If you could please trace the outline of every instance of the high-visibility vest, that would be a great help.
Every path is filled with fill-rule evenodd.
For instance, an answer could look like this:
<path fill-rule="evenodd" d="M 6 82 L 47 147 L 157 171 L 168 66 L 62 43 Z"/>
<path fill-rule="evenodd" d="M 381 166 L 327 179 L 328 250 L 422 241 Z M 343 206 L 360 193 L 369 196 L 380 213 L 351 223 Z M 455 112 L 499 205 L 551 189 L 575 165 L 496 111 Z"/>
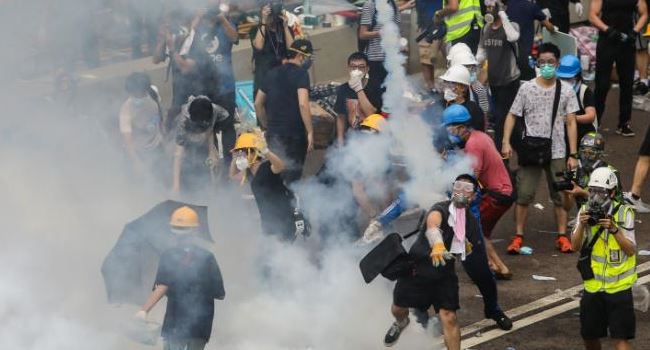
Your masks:
<path fill-rule="evenodd" d="M 467 34 L 471 29 L 472 23 L 475 18 L 480 28 L 482 28 L 484 23 L 480 5 L 480 0 L 459 0 L 458 11 L 446 17 L 445 22 L 447 29 L 445 40 L 446 42 L 450 42 L 460 38 Z M 443 7 L 446 6 L 446 0 L 443 3 Z"/>
<path fill-rule="evenodd" d="M 594 293 L 603 291 L 610 294 L 619 292 L 631 288 L 637 279 L 636 266 L 636 255 L 629 256 L 623 251 L 614 237 L 603 230 L 593 248 L 591 258 L 591 265 L 595 278 L 584 281 L 584 287 L 587 292 Z M 634 215 L 633 209 L 625 205 L 621 205 L 618 210 L 614 215 L 614 219 L 617 225 L 621 228 L 625 223 L 625 219 L 626 215 Z M 587 242 L 591 241 L 601 226 L 597 225 L 591 227 L 589 236 Z M 588 209 L 583 205 L 583 212 Z M 623 234 L 622 231 L 616 234 Z M 612 205 L 618 205 L 618 202 Z"/>

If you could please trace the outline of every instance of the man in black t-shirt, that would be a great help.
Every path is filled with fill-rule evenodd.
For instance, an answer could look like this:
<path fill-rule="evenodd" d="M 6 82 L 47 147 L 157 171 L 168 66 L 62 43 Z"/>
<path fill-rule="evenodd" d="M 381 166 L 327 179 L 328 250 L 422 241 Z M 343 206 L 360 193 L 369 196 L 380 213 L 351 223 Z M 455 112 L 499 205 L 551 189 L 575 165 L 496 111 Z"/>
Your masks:
<path fill-rule="evenodd" d="M 255 104 L 256 113 L 262 127 L 266 129 L 266 140 L 272 148 L 278 151 L 282 158 L 288 161 L 288 168 L 283 179 L 289 183 L 299 179 L 302 173 L 302 168 L 307 152 L 313 150 L 313 131 L 309 101 L 309 92 L 310 82 L 308 70 L 312 62 L 313 47 L 310 41 L 303 39 L 298 39 L 293 42 L 282 65 L 274 68 L 266 74 L 262 84 L 256 95 Z"/>
<path fill-rule="evenodd" d="M 343 145 L 345 133 L 348 128 L 356 129 L 362 121 L 370 115 L 377 113 L 381 110 L 382 104 L 382 89 L 368 85 L 368 79 L 369 63 L 366 55 L 360 52 L 355 52 L 348 57 L 348 69 L 350 77 L 348 82 L 338 87 L 336 103 L 334 109 L 338 116 L 336 123 L 337 139 L 339 147 Z"/>
<path fill-rule="evenodd" d="M 209 251 L 194 244 L 200 226 L 198 214 L 192 208 L 186 206 L 176 209 L 170 219 L 171 230 L 177 238 L 176 246 L 167 250 L 161 254 L 153 292 L 143 307 L 135 316 L 144 320 L 149 312 L 163 296 L 167 296 L 167 307 L 162 329 L 162 336 L 165 341 L 165 349 L 172 350 L 203 350 L 211 335 L 214 315 L 214 299 L 223 300 L 225 296 L 222 276 L 214 255 Z"/>

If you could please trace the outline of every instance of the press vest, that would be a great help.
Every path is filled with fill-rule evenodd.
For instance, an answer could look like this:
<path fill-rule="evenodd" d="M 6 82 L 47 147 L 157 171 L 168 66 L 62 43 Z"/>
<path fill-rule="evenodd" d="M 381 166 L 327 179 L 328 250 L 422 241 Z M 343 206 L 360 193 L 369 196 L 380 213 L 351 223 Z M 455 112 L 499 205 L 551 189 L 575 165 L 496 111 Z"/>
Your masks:
<path fill-rule="evenodd" d="M 483 26 L 483 17 L 481 13 L 480 0 L 460 0 L 459 2 L 458 11 L 446 17 L 445 22 L 447 28 L 446 39 L 445 37 L 446 42 L 450 42 L 460 38 L 470 32 L 474 18 L 481 29 Z M 446 6 L 446 1 L 443 2 L 443 7 Z"/>
<path fill-rule="evenodd" d="M 603 291 L 609 294 L 616 293 L 631 288 L 637 279 L 636 266 L 636 255 L 629 256 L 623 251 L 614 237 L 604 230 L 600 235 L 592 250 L 591 261 L 591 266 L 596 278 L 584 281 L 584 287 L 587 292 L 594 293 Z M 614 215 L 614 220 L 619 227 L 624 225 L 626 215 L 633 215 L 632 209 L 626 205 L 622 205 Z M 590 242 L 601 226 L 597 225 L 591 227 L 588 242 Z M 587 210 L 586 206 L 582 206 L 584 212 Z M 624 234 L 620 232 L 616 234 Z"/>

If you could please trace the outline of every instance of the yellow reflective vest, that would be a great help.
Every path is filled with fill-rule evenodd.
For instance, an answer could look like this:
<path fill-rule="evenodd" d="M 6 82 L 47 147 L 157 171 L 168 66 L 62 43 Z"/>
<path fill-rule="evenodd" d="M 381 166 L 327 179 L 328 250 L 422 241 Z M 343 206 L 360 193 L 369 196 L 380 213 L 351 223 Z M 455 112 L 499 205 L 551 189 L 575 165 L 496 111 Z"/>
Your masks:
<path fill-rule="evenodd" d="M 636 266 L 636 255 L 628 256 L 620 247 L 616 239 L 605 230 L 600 235 L 592 250 L 591 263 L 595 278 L 584 281 L 584 287 L 587 292 L 594 293 L 603 291 L 610 294 L 616 293 L 631 288 L 637 279 Z M 614 215 L 614 219 L 619 228 L 624 226 L 626 216 L 631 215 L 634 220 L 634 213 L 632 209 L 625 205 L 621 205 Z M 597 225 L 590 228 L 590 233 L 584 245 L 591 241 L 601 226 Z M 583 211 L 588 209 L 583 205 Z M 614 203 L 615 208 L 619 203 Z M 623 234 L 622 231 L 616 234 Z"/>
<path fill-rule="evenodd" d="M 458 39 L 470 32 L 474 18 L 481 29 L 484 24 L 480 6 L 480 0 L 459 0 L 458 11 L 446 17 L 445 22 L 447 29 L 445 41 L 450 42 Z M 443 3 L 443 9 L 446 5 L 446 0 Z"/>

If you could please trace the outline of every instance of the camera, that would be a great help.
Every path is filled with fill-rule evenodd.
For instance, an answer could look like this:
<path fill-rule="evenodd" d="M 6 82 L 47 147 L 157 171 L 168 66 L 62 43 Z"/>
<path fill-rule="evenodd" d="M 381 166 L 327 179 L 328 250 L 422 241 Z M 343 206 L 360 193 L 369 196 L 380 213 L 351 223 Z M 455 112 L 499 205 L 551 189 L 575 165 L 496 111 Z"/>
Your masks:
<path fill-rule="evenodd" d="M 446 32 L 446 26 L 442 23 L 438 24 L 432 23 L 416 38 L 416 42 L 419 42 L 423 40 L 430 44 L 435 40 L 440 39 L 445 36 Z"/>
<path fill-rule="evenodd" d="M 594 226 L 598 224 L 600 219 L 604 219 L 608 216 L 606 211 L 602 206 L 598 205 L 593 205 L 588 208 L 587 215 L 588 213 L 589 217 L 587 222 L 589 226 Z"/>
<path fill-rule="evenodd" d="M 271 10 L 271 15 L 273 18 L 277 18 L 281 16 L 282 15 L 282 11 L 284 10 L 282 1 L 272 1 L 267 4 L 270 6 Z"/>
<path fill-rule="evenodd" d="M 552 183 L 553 190 L 557 192 L 569 190 L 572 190 L 574 185 L 573 183 L 576 181 L 576 171 L 564 171 L 562 172 L 558 172 L 554 175 L 557 177 L 562 177 L 563 180 Z"/>

